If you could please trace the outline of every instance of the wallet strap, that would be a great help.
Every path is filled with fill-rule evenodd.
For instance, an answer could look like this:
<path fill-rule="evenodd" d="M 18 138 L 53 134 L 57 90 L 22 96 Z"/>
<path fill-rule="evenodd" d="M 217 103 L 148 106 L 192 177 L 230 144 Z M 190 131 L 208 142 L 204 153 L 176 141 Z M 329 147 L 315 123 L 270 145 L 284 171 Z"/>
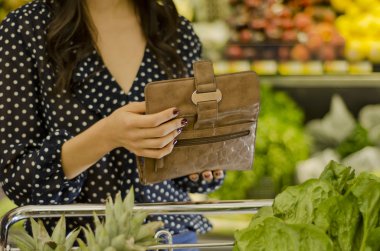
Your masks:
<path fill-rule="evenodd" d="M 220 93 L 217 92 L 217 87 L 214 74 L 212 62 L 210 61 L 199 61 L 194 63 L 194 72 L 196 92 L 194 95 L 202 96 L 202 99 L 198 102 L 196 102 L 197 108 L 197 120 L 194 125 L 194 129 L 200 129 L 211 128 L 215 127 L 218 115 L 218 102 L 221 100 L 216 98 Z"/>
<path fill-rule="evenodd" d="M 195 85 L 197 93 L 202 93 L 215 92 L 217 88 L 216 85 L 215 79 L 212 62 L 210 61 L 199 61 L 194 63 L 194 69 Z"/>

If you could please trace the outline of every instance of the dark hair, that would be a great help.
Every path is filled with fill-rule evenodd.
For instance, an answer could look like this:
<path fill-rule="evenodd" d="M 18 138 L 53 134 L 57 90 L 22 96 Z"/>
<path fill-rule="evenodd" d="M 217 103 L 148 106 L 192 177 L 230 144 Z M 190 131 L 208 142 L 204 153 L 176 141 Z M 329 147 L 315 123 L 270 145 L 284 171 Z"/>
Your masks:
<path fill-rule="evenodd" d="M 89 55 L 96 47 L 93 38 L 96 34 L 96 30 L 93 26 L 89 16 L 88 10 L 84 0 L 55 0 L 51 5 L 53 16 L 48 28 L 47 39 L 47 46 L 48 60 L 54 65 L 56 73 L 56 91 L 70 90 L 73 84 L 71 80 L 73 71 L 79 61 Z M 148 46 L 157 58 L 160 68 L 166 72 L 168 78 L 172 78 L 174 74 L 179 77 L 185 74 L 184 65 L 176 51 L 175 45 L 177 44 L 177 28 L 179 23 L 178 12 L 172 0 L 133 0 L 136 12 L 139 16 L 141 20 L 142 29 L 147 41 Z M 177 66 L 174 73 L 173 65 Z"/>

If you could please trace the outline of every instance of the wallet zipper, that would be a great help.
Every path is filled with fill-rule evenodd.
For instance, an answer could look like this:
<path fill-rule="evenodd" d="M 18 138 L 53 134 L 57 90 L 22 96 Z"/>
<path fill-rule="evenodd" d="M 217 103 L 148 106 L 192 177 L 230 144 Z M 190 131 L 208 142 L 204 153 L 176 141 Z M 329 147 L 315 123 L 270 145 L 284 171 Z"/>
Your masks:
<path fill-rule="evenodd" d="M 246 131 L 244 131 L 230 134 L 208 137 L 192 139 L 186 139 L 178 140 L 177 144 L 175 145 L 176 147 L 187 146 L 198 145 L 212 143 L 234 139 L 241 137 L 246 136 L 250 134 L 250 131 L 248 130 Z"/>

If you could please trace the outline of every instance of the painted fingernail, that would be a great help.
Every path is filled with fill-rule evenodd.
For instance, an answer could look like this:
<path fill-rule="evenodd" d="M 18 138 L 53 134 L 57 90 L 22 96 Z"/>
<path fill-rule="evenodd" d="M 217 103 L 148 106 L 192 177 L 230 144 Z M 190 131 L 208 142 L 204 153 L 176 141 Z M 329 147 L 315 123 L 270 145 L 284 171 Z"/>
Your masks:
<path fill-rule="evenodd" d="M 183 130 L 182 128 L 178 128 L 177 131 L 179 135 Z"/>
<path fill-rule="evenodd" d="M 173 142 L 173 145 L 176 145 L 178 142 L 179 141 L 175 139 Z"/>
<path fill-rule="evenodd" d="M 176 107 L 173 111 L 173 115 L 176 116 L 180 115 L 179 114 L 179 111 Z"/>
<path fill-rule="evenodd" d="M 217 171 L 213 174 L 218 178 L 222 178 L 224 175 L 223 171 Z"/>
<path fill-rule="evenodd" d="M 182 127 L 183 126 L 186 126 L 188 124 L 188 120 L 187 119 L 183 119 L 181 122 Z"/>
<path fill-rule="evenodd" d="M 189 176 L 190 180 L 192 180 L 194 182 L 198 181 L 199 177 L 199 175 L 195 174 L 193 174 Z"/>
<path fill-rule="evenodd" d="M 212 176 L 208 173 L 204 174 L 203 173 L 203 177 L 206 179 L 208 179 Z"/>

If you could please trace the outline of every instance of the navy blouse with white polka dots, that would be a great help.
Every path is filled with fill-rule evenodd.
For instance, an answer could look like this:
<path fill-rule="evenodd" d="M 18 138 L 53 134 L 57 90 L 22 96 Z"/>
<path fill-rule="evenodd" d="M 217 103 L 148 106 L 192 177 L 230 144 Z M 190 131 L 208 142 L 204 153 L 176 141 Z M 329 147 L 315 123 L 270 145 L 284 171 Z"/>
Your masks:
<path fill-rule="evenodd" d="M 47 0 L 35 0 L 8 15 L 1 25 L 0 32 L 0 184 L 8 196 L 18 205 L 85 203 L 104 203 L 108 195 L 114 196 L 120 190 L 124 196 L 133 184 L 137 203 L 189 201 L 189 193 L 207 193 L 217 188 L 223 181 L 217 180 L 207 184 L 204 180 L 193 182 L 186 177 L 165 181 L 159 184 L 145 186 L 140 184 L 136 167 L 135 156 L 126 149 L 122 148 L 115 149 L 105 156 L 85 172 L 71 180 L 66 179 L 63 173 L 60 156 L 62 144 L 122 106 L 132 101 L 144 101 L 144 86 L 151 81 L 166 79 L 164 73 L 159 67 L 155 57 L 150 49 L 146 48 L 140 68 L 129 93 L 125 93 L 115 81 L 95 49 L 92 54 L 82 60 L 74 70 L 72 80 L 77 83 L 73 91 L 55 95 L 53 91 L 55 80 L 54 68 L 46 60 L 46 31 L 51 15 Z M 182 17 L 179 27 L 178 52 L 191 76 L 192 62 L 200 58 L 201 45 L 189 22 Z M 156 216 L 155 219 L 162 220 L 172 233 L 178 233 L 190 230 L 202 233 L 208 231 L 211 226 L 205 218 L 199 215 L 183 215 L 179 216 Z M 68 222 L 70 228 L 85 224 L 89 219 L 72 219 Z M 46 225 L 52 224 L 46 219 Z"/>

